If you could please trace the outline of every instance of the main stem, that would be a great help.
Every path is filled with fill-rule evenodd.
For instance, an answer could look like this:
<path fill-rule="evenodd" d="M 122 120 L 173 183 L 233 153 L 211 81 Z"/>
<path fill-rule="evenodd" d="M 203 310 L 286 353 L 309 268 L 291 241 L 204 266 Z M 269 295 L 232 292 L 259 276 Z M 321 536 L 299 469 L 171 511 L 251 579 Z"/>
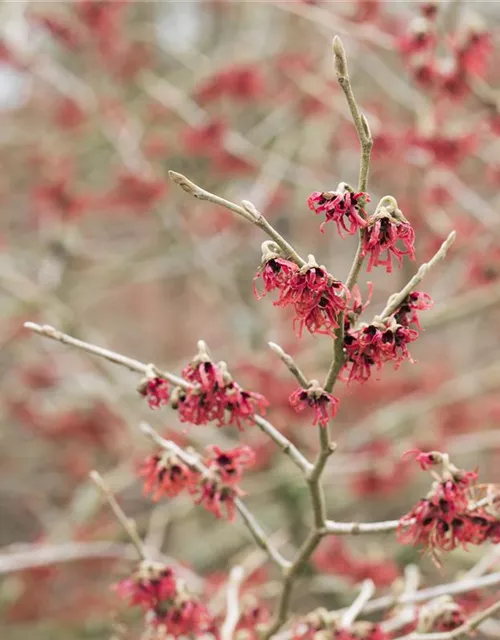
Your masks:
<path fill-rule="evenodd" d="M 287 620 L 294 579 L 307 562 L 323 537 L 325 530 L 327 518 L 324 491 L 320 480 L 328 458 L 335 451 L 335 446 L 331 441 L 328 427 L 319 426 L 320 450 L 310 473 L 306 475 L 313 511 L 314 525 L 289 569 L 284 572 L 284 579 L 276 616 L 264 636 L 266 640 L 276 633 Z M 366 118 L 360 112 L 353 93 L 348 73 L 345 52 L 339 38 L 335 36 L 333 44 L 335 59 L 335 67 L 338 81 L 345 94 L 357 132 L 361 147 L 361 154 L 358 191 L 366 192 L 367 187 L 371 152 L 373 142 Z M 339 326 L 335 333 L 333 358 L 323 387 L 326 392 L 331 393 L 338 377 L 344 361 L 344 313 L 338 317 Z M 357 249 L 347 281 L 347 286 L 351 291 L 357 281 L 364 259 L 362 254 L 363 234 L 361 229 Z"/>

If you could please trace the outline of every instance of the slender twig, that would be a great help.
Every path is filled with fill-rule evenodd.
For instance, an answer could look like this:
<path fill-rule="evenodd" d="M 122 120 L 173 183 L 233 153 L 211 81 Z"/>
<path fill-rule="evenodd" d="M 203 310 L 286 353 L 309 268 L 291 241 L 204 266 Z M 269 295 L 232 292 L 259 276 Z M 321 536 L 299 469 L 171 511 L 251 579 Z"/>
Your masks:
<path fill-rule="evenodd" d="M 355 522 L 347 523 L 338 522 L 327 520 L 323 531 L 325 535 L 333 534 L 334 535 L 341 535 L 352 534 L 350 535 L 363 534 L 378 533 L 395 531 L 399 525 L 399 520 L 395 520 L 367 523 L 359 523 Z"/>
<path fill-rule="evenodd" d="M 423 279 L 427 273 L 434 265 L 445 257 L 450 247 L 453 243 L 456 237 L 456 232 L 452 231 L 448 236 L 439 249 L 427 263 L 423 263 L 419 268 L 417 272 L 409 281 L 401 291 L 390 296 L 386 306 L 378 318 L 381 322 L 389 317 L 399 308 L 406 298 L 419 284 Z"/>
<path fill-rule="evenodd" d="M 137 551 L 134 544 L 105 541 L 92 541 L 90 542 L 67 542 L 59 544 L 15 544 L 0 548 L 0 574 L 7 574 L 33 568 L 94 559 L 111 560 L 125 559 L 136 560 Z M 155 547 L 146 545 L 148 557 L 174 566 L 177 571 L 197 590 L 201 590 L 204 584 L 203 580 L 193 572 L 170 556 L 165 556 Z"/>
<path fill-rule="evenodd" d="M 174 384 L 181 387 L 186 388 L 190 386 L 186 381 L 179 377 L 172 374 L 160 371 L 154 364 L 146 364 L 104 348 L 88 343 L 72 337 L 60 331 L 49 325 L 41 325 L 31 322 L 25 322 L 24 327 L 40 335 L 98 356 L 107 360 L 113 363 L 118 364 L 132 371 L 146 375 L 152 374 L 165 379 Z"/>
<path fill-rule="evenodd" d="M 182 378 L 171 373 L 163 371 L 153 364 L 146 364 L 101 347 L 79 340 L 48 325 L 40 325 L 30 322 L 25 322 L 24 327 L 40 335 L 98 356 L 116 364 L 123 366 L 132 371 L 146 375 L 155 375 L 164 379 L 177 386 L 187 389 L 194 386 Z M 257 426 L 270 437 L 293 462 L 305 473 L 309 473 L 313 466 L 289 440 L 275 427 L 267 420 L 260 416 L 255 416 L 254 421 Z"/>
<path fill-rule="evenodd" d="M 258 546 L 267 552 L 270 558 L 282 569 L 286 569 L 290 564 L 274 547 L 259 523 L 239 498 L 235 498 L 234 503 L 240 515 L 253 537 Z M 149 424 L 143 422 L 138 426 L 141 432 L 155 443 L 164 449 L 172 452 L 181 460 L 207 478 L 212 478 L 211 473 L 202 463 L 198 457 L 187 452 L 174 443 L 161 437 Z"/>
<path fill-rule="evenodd" d="M 451 640 L 465 636 L 476 629 L 485 620 L 490 617 L 495 613 L 500 610 L 500 600 L 489 607 L 473 616 L 463 624 L 453 630 L 444 632 L 424 633 L 423 634 L 415 632 L 400 637 L 395 640 Z"/>
<path fill-rule="evenodd" d="M 366 117 L 360 111 L 353 92 L 348 71 L 347 61 L 345 51 L 342 43 L 339 37 L 335 35 L 332 45 L 334 55 L 335 69 L 337 80 L 346 98 L 353 120 L 359 140 L 361 148 L 361 155 L 359 175 L 358 190 L 362 192 L 367 192 L 371 152 L 373 144 L 373 140 Z M 362 249 L 364 233 L 360 228 L 358 246 L 356 252 L 346 283 L 349 290 L 352 290 L 357 281 L 364 259 Z"/>
<path fill-rule="evenodd" d="M 239 597 L 239 589 L 244 577 L 244 569 L 240 566 L 236 566 L 231 569 L 227 585 L 227 596 L 226 617 L 221 627 L 220 634 L 221 640 L 232 640 L 235 628 L 238 622 L 240 616 Z"/>
<path fill-rule="evenodd" d="M 103 493 L 117 519 L 120 523 L 135 547 L 140 558 L 143 560 L 149 558 L 144 544 L 138 533 L 135 521 L 127 517 L 125 513 L 122 509 L 108 486 L 100 474 L 95 470 L 90 473 L 91 478 Z"/>
<path fill-rule="evenodd" d="M 388 595 L 372 600 L 363 608 L 363 612 L 367 614 L 372 613 L 391 608 L 399 604 L 404 604 L 413 603 L 417 604 L 425 602 L 444 595 L 456 595 L 479 589 L 500 585 L 500 571 L 477 578 L 461 580 L 456 582 L 448 583 L 435 586 L 420 590 L 412 594 L 392 595 Z"/>
<path fill-rule="evenodd" d="M 386 620 L 381 623 L 383 630 L 389 634 L 409 624 L 415 620 L 416 608 L 413 603 L 408 603 L 395 615 Z M 404 584 L 403 595 L 411 595 L 416 593 L 418 589 L 421 577 L 420 568 L 414 564 L 405 565 L 404 572 Z"/>
<path fill-rule="evenodd" d="M 286 455 L 291 459 L 294 464 L 306 474 L 312 472 L 313 464 L 307 460 L 295 445 L 294 445 L 275 427 L 271 423 L 261 416 L 254 416 L 253 421 L 261 430 L 269 436 L 282 451 Z"/>
<path fill-rule="evenodd" d="M 169 171 L 169 175 L 173 182 L 177 184 L 187 193 L 197 199 L 208 201 L 221 206 L 232 211 L 258 227 L 266 233 L 280 248 L 284 255 L 301 267 L 306 264 L 295 250 L 267 220 L 256 208 L 253 204 L 247 201 L 242 201 L 241 205 L 232 202 L 216 195 L 200 187 L 183 175 L 173 171 Z"/>
<path fill-rule="evenodd" d="M 361 149 L 358 190 L 362 192 L 367 192 L 368 180 L 371 152 L 373 141 L 369 126 L 365 116 L 360 111 L 351 86 L 345 51 L 339 36 L 334 36 L 332 46 L 334 57 L 335 70 L 338 82 L 343 91 L 347 101 L 358 137 Z M 324 388 L 327 392 L 331 392 L 344 363 L 344 314 L 339 314 L 339 327 L 336 331 L 333 352 L 333 356 L 325 382 Z M 363 243 L 364 231 L 360 228 L 357 248 L 346 282 L 347 288 L 351 291 L 356 283 L 364 260 L 363 251 Z"/>
<path fill-rule="evenodd" d="M 290 355 L 283 350 L 281 346 L 273 342 L 268 342 L 269 346 L 273 352 L 277 354 L 278 356 L 303 388 L 308 388 L 308 381 L 307 379 L 294 360 L 291 355 Z"/>
<path fill-rule="evenodd" d="M 375 592 L 375 585 L 372 579 L 367 579 L 362 584 L 360 592 L 349 608 L 345 612 L 341 620 L 341 628 L 349 629 L 367 603 L 373 596 Z"/>

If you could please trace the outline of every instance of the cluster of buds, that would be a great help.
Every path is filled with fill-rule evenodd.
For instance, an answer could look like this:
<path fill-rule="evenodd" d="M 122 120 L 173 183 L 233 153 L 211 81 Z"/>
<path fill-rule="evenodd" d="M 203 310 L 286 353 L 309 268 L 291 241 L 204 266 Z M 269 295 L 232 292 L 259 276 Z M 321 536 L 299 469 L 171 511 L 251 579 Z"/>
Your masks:
<path fill-rule="evenodd" d="M 344 232 L 350 235 L 354 234 L 360 229 L 366 227 L 366 213 L 363 207 L 365 203 L 370 201 L 370 196 L 363 192 L 356 192 L 344 182 L 341 182 L 335 191 L 320 192 L 316 191 L 311 194 L 307 201 L 308 207 L 317 214 L 325 213 L 325 220 L 320 227 L 321 232 L 324 233 L 324 227 L 328 221 L 332 221 L 336 223 L 339 235 L 344 238 Z"/>
<path fill-rule="evenodd" d="M 223 450 L 215 445 L 207 446 L 208 456 L 204 461 L 169 449 L 161 454 L 149 455 L 139 469 L 139 475 L 145 479 L 144 492 L 152 494 L 153 500 L 158 500 L 163 494 L 171 498 L 186 491 L 193 496 L 196 504 L 200 504 L 219 518 L 223 517 L 222 507 L 225 507 L 227 518 L 232 521 L 235 515 L 235 498 L 244 494 L 238 485 L 242 478 L 244 470 L 255 464 L 255 453 L 251 447 L 245 445 L 229 450 Z"/>
<path fill-rule="evenodd" d="M 236 637 L 240 640 L 259 640 L 262 636 L 261 632 L 269 621 L 270 613 L 268 609 L 257 601 L 255 597 L 251 595 L 246 594 L 242 597 L 241 608 L 241 613 L 236 628 Z"/>
<path fill-rule="evenodd" d="M 342 371 L 343 378 L 348 382 L 356 381 L 365 383 L 371 376 L 373 367 L 379 371 L 384 363 L 392 362 L 397 369 L 404 360 L 413 361 L 407 345 L 415 341 L 419 335 L 418 331 L 410 325 L 421 329 L 417 311 L 431 309 L 433 302 L 428 294 L 414 291 L 410 293 L 392 315 L 382 321 L 376 319 L 370 324 L 362 324 L 358 327 L 352 328 L 347 324 L 344 338 L 345 360 Z"/>
<path fill-rule="evenodd" d="M 165 405 L 170 401 L 172 408 L 177 410 L 180 421 L 198 425 L 204 425 L 214 420 L 219 427 L 235 425 L 242 431 L 244 424 L 252 424 L 256 413 L 264 413 L 269 402 L 260 394 L 243 390 L 232 378 L 224 361 L 216 364 L 211 361 L 206 345 L 202 340 L 198 342 L 198 353 L 191 363 L 183 369 L 182 374 L 187 385 L 180 387 L 175 387 L 171 394 L 168 382 L 156 375 L 153 366 L 150 374 L 139 384 L 139 392 L 146 396 L 150 407 L 157 408 Z"/>
<path fill-rule="evenodd" d="M 453 600 L 452 596 L 446 595 L 437 598 L 431 601 L 419 609 L 416 629 L 416 633 L 423 634 L 433 632 L 446 632 L 451 631 L 463 625 L 466 621 L 466 615 L 463 607 Z"/>
<path fill-rule="evenodd" d="M 185 636 L 196 636 L 208 631 L 212 624 L 212 617 L 207 608 L 187 591 L 183 582 L 175 574 L 172 568 L 160 563 L 144 560 L 131 576 L 119 582 L 116 586 L 116 590 L 119 596 L 128 601 L 130 605 L 140 606 L 146 612 L 148 622 L 152 627 L 159 628 L 167 634 L 174 637 Z"/>
<path fill-rule="evenodd" d="M 390 635 L 383 631 L 379 624 L 363 621 L 356 621 L 349 628 L 343 627 L 338 618 L 333 618 L 326 609 L 319 608 L 300 619 L 295 625 L 292 634 L 292 640 L 390 640 Z"/>
<path fill-rule="evenodd" d="M 500 522 L 497 516 L 492 514 L 486 507 L 476 505 L 474 489 L 477 479 L 477 473 L 470 471 L 464 471 L 459 469 L 449 461 L 448 455 L 437 452 L 419 452 L 412 451 L 422 468 L 426 470 L 440 466 L 440 472 L 432 471 L 435 481 L 426 497 L 418 502 L 409 512 L 401 518 L 398 530 L 398 540 L 404 544 L 411 543 L 415 545 L 421 544 L 426 550 L 430 551 L 436 561 L 439 551 L 450 551 L 460 545 L 465 548 L 469 544 L 479 545 L 488 540 L 494 543 L 500 542 Z"/>
<path fill-rule="evenodd" d="M 385 196 L 379 203 L 375 212 L 368 218 L 366 227 L 364 230 L 361 257 L 369 256 L 367 271 L 370 272 L 374 266 L 385 266 L 388 273 L 393 271 L 393 256 L 397 261 L 400 268 L 402 264 L 402 259 L 406 254 L 410 259 L 415 260 L 414 245 L 415 235 L 412 227 L 398 207 L 395 199 L 391 196 Z M 397 244 L 401 243 L 402 247 Z"/>
<path fill-rule="evenodd" d="M 313 426 L 319 425 L 325 428 L 330 419 L 334 418 L 338 410 L 339 400 L 322 388 L 317 380 L 311 380 L 307 388 L 298 387 L 289 397 L 290 404 L 298 413 L 309 407 L 314 410 Z"/>
<path fill-rule="evenodd" d="M 256 297 L 260 299 L 265 293 L 276 290 L 280 293 L 273 305 L 284 308 L 291 306 L 295 310 L 294 325 L 300 338 L 305 327 L 311 334 L 321 334 L 334 335 L 335 330 L 339 328 L 339 316 L 345 311 L 350 294 L 348 290 L 343 283 L 333 278 L 323 266 L 319 266 L 312 255 L 308 255 L 308 261 L 304 266 L 300 267 L 293 262 L 283 258 L 278 247 L 272 242 L 263 242 L 262 249 L 262 263 L 256 278 L 261 277 L 264 283 L 264 291 L 260 295 L 255 288 Z"/>

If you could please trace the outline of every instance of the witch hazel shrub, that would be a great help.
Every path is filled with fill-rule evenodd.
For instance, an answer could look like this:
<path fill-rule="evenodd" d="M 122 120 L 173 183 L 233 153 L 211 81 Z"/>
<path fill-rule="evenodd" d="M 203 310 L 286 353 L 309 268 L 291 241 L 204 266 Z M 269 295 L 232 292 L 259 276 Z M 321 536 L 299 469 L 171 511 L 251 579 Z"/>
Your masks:
<path fill-rule="evenodd" d="M 490 584 L 480 576 L 419 591 L 420 570 L 412 561 L 399 566 L 383 557 L 360 554 L 340 536 L 391 535 L 403 549 L 411 545 L 430 555 L 434 562 L 445 566 L 447 553 L 458 547 L 466 549 L 500 541 L 500 525 L 494 485 L 479 483 L 479 471 L 457 468 L 445 451 L 419 449 L 408 452 L 430 477 L 425 496 L 396 519 L 378 522 L 336 521 L 329 518 L 325 498 L 325 472 L 337 447 L 331 436 L 343 403 L 335 393 L 341 385 L 357 389 L 362 400 L 363 385 L 414 360 L 410 353 L 422 330 L 420 316 L 434 305 L 422 285 L 427 272 L 445 257 L 456 237 L 453 231 L 399 291 L 390 296 L 381 312 L 364 321 L 372 292 L 364 301 L 357 284 L 372 272 L 388 273 L 416 260 L 415 229 L 393 194 L 377 200 L 369 192 L 369 172 L 373 141 L 368 121 L 358 105 L 351 86 L 345 51 L 339 37 L 333 39 L 334 66 L 338 85 L 344 94 L 361 149 L 359 181 L 354 187 L 343 181 L 330 191 L 313 184 L 303 212 L 331 241 L 331 247 L 355 237 L 358 243 L 348 275 L 332 273 L 311 254 L 304 258 L 250 201 L 231 202 L 205 189 L 173 170 L 170 179 L 191 197 L 225 208 L 266 235 L 260 260 L 256 259 L 254 293 L 260 304 L 272 306 L 276 315 L 289 308 L 296 341 L 310 333 L 332 350 L 331 361 L 322 381 L 310 377 L 290 354 L 275 342 L 268 345 L 293 377 L 296 388 L 282 398 L 318 441 L 314 452 L 305 452 L 266 416 L 270 404 L 264 395 L 241 385 L 228 363 L 216 360 L 203 340 L 178 375 L 72 337 L 52 327 L 28 322 L 25 326 L 36 333 L 124 366 L 138 375 L 138 391 L 153 412 L 175 412 L 187 430 L 202 430 L 209 424 L 228 433 L 233 446 L 212 443 L 198 450 L 163 437 L 147 423 L 141 423 L 140 430 L 151 442 L 153 449 L 138 466 L 137 476 L 147 500 L 168 502 L 183 497 L 230 527 L 241 521 L 269 564 L 276 587 L 271 595 L 252 585 L 252 573 L 243 562 L 223 569 L 224 603 L 211 594 L 210 579 L 193 588 L 180 570 L 148 545 L 98 472 L 91 473 L 135 548 L 138 560 L 114 587 L 124 606 L 142 612 L 145 638 L 183 637 L 248 638 L 332 638 L 340 640 L 442 640 L 467 636 L 500 609 L 500 603 L 479 599 L 477 606 L 468 609 L 451 597 Z M 294 549 L 276 542 L 247 506 L 246 479 L 261 455 L 249 436 L 256 429 L 284 454 L 307 491 L 310 512 L 308 532 Z M 338 610 L 302 606 L 314 596 L 306 581 L 300 580 L 311 561 L 318 571 L 343 577 L 347 584 L 360 583 L 359 593 Z M 263 79 L 250 68 L 235 66 L 200 87 L 200 100 L 207 103 L 225 96 L 244 101 L 261 90 Z M 431 69 L 435 69 L 432 2 L 424 10 L 428 25 L 415 36 L 406 36 L 399 44 L 414 74 L 416 56 L 427 52 Z M 481 59 L 487 45 L 478 34 L 474 41 L 452 44 L 460 76 L 481 73 Z M 102 49 L 116 15 L 84 12 L 82 20 L 97 29 Z M 399 462 L 390 462 L 389 484 L 411 478 Z M 392 450 L 384 439 L 373 452 L 380 465 Z M 433 70 L 435 91 L 450 91 L 450 81 Z M 371 500 L 369 484 L 358 492 L 360 500 Z M 203 146 L 212 138 L 207 134 L 188 141 Z M 124 180 L 120 194 L 139 188 Z M 386 595 L 375 599 L 376 589 L 385 590 Z"/>

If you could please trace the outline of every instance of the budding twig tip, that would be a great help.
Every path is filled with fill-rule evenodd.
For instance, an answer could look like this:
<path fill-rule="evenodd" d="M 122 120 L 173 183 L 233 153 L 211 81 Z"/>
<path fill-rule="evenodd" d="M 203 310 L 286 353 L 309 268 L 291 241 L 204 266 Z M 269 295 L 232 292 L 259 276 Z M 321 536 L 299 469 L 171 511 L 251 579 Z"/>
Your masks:
<path fill-rule="evenodd" d="M 275 343 L 270 341 L 269 343 L 268 341 L 268 345 L 272 351 L 274 351 L 277 355 L 282 356 L 283 356 L 285 352 L 284 351 L 281 346 Z"/>
<path fill-rule="evenodd" d="M 97 470 L 93 470 L 89 472 L 89 476 L 93 481 L 101 487 L 103 486 L 103 481 L 102 477 Z"/>
<path fill-rule="evenodd" d="M 333 38 L 332 43 L 332 48 L 335 55 L 340 57 L 345 56 L 345 50 L 343 46 L 342 42 L 339 36 L 336 34 Z"/>

